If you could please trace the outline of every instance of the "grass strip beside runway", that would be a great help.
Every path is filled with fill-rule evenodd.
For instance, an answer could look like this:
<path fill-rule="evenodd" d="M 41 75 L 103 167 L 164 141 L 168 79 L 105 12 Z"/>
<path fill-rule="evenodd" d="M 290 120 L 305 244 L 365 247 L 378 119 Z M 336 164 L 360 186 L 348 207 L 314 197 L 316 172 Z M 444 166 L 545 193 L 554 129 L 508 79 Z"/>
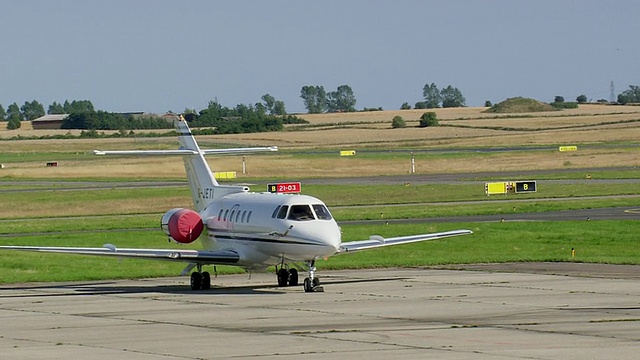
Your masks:
<path fill-rule="evenodd" d="M 408 267 L 449 264 L 507 262 L 520 261 L 569 261 L 623 264 L 640 264 L 640 254 L 637 250 L 637 236 L 640 226 L 637 221 L 620 221 L 511 222 L 434 224 L 348 225 L 342 227 L 344 241 L 364 239 L 375 233 L 386 237 L 467 228 L 475 232 L 471 235 L 337 256 L 318 262 L 318 269 L 338 269 L 392 267 Z M 126 259 L 122 260 L 99 257 L 19 252 L 11 251 L 0 251 L 0 283 L 64 281 L 175 276 L 184 268 L 184 264 L 167 262 Z M 29 236 L 14 238 L 0 238 L 1 245 L 98 246 L 109 243 L 122 247 L 174 248 L 176 244 L 168 243 L 162 232 L 138 231 L 115 233 L 62 234 Z M 232 267 L 217 267 L 221 273 L 242 271 Z M 198 248 L 197 243 L 183 248 Z M 573 248 L 576 256 L 571 257 Z"/>

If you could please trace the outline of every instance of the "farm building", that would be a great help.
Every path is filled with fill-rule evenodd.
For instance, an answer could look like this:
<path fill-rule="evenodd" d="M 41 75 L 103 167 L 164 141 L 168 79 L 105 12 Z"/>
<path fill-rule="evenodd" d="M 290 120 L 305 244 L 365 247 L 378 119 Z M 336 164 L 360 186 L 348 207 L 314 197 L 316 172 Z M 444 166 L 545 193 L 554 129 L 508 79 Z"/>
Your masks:
<path fill-rule="evenodd" d="M 33 120 L 31 122 L 34 130 L 55 129 L 60 129 L 63 121 L 67 118 L 68 114 L 48 114 Z"/>

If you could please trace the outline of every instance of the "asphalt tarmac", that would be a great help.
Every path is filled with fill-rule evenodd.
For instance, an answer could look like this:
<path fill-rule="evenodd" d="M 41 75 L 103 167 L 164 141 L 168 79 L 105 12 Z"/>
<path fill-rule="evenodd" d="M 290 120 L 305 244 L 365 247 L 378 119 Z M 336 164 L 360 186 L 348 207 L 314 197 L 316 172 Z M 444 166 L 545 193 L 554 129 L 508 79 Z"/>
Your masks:
<path fill-rule="evenodd" d="M 325 291 L 320 293 L 304 293 L 301 287 L 277 288 L 273 274 L 233 275 L 216 278 L 212 290 L 198 292 L 188 291 L 188 277 L 84 283 L 14 285 L 0 287 L 0 354 L 7 359 L 301 359 L 633 359 L 640 354 L 640 299 L 639 266 L 569 264 L 538 264 L 528 271 L 507 267 L 493 269 L 490 265 L 472 270 L 402 269 L 321 272 Z"/>

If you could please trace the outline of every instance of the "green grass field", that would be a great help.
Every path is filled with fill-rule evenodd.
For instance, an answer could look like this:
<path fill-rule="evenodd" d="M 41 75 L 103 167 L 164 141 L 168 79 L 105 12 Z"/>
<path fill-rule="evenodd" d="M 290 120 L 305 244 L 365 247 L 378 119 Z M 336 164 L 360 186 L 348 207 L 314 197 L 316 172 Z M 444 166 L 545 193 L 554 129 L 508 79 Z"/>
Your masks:
<path fill-rule="evenodd" d="M 318 269 L 424 266 L 446 264 L 528 261 L 570 261 L 624 264 L 640 264 L 640 255 L 637 248 L 637 237 L 640 227 L 637 221 L 544 221 L 540 222 L 440 223 L 373 225 L 342 225 L 343 241 L 366 239 L 371 235 L 394 236 L 467 228 L 474 231 L 473 235 L 336 256 L 318 262 Z M 0 220 L 0 245 L 100 246 L 108 242 L 123 247 L 173 248 L 159 228 L 160 216 L 176 201 L 189 206 L 190 197 L 186 187 L 168 188 L 44 191 L 36 185 L 35 192 L 6 192 L 0 198 L 0 208 L 13 210 Z M 326 200 L 338 221 L 372 219 L 380 219 L 380 212 L 387 219 L 521 212 L 533 212 L 615 206 L 635 206 L 640 199 L 621 195 L 640 195 L 640 188 L 626 184 L 551 184 L 539 187 L 537 194 L 486 197 L 480 185 L 463 183 L 459 185 L 364 186 L 358 185 L 310 185 L 304 187 L 304 192 Z M 168 262 L 82 256 L 0 251 L 0 283 L 6 283 L 134 278 L 178 275 L 185 265 Z M 144 211 L 127 211 L 130 202 L 142 203 Z M 219 273 L 243 271 L 233 267 L 218 267 Z M 60 207 L 76 209 L 71 214 L 59 216 Z M 542 198 L 568 196 L 571 200 L 551 201 Z M 580 199 L 586 196 L 615 196 L 611 198 Z M 432 202 L 448 202 L 436 206 Z M 197 243 L 187 247 L 199 248 Z M 576 249 L 574 258 L 570 249 Z"/>
<path fill-rule="evenodd" d="M 236 182 L 256 183 L 252 190 L 261 191 L 277 177 L 287 180 L 302 179 L 304 192 L 327 202 L 338 222 L 353 220 L 405 219 L 429 217 L 523 213 L 622 206 L 640 206 L 640 187 L 635 183 L 597 182 L 601 179 L 640 179 L 637 128 L 639 107 L 582 105 L 577 109 L 551 113 L 534 113 L 497 116 L 483 113 L 485 108 L 435 109 L 443 127 L 391 129 L 391 119 L 398 114 L 414 126 L 424 110 L 321 114 L 304 116 L 311 123 L 305 131 L 197 137 L 202 147 L 279 145 L 280 153 L 250 156 L 249 175 L 241 176 Z M 107 242 L 122 247 L 173 248 L 159 228 L 160 216 L 173 207 L 191 207 L 191 201 L 180 159 L 97 158 L 89 152 L 95 148 L 107 150 L 177 148 L 176 138 L 133 139 L 101 139 L 0 141 L 0 163 L 7 165 L 0 172 L 0 245 L 101 246 Z M 393 236 L 467 228 L 475 232 L 471 235 L 337 256 L 318 261 L 318 269 L 419 266 L 487 262 L 534 261 L 574 261 L 640 265 L 640 252 L 637 245 L 639 221 L 542 221 L 532 222 L 440 223 L 342 226 L 344 241 L 365 239 L 374 234 Z M 185 265 L 181 263 L 9 251 L 0 251 L 0 283 L 135 278 L 178 275 Z M 365 185 L 305 185 L 305 178 L 321 177 L 399 175 L 409 171 L 410 151 L 414 149 L 418 173 L 479 173 L 463 182 L 451 184 Z M 486 197 L 482 181 L 539 180 L 537 193 Z M 78 182 L 123 182 L 161 179 L 184 181 L 185 186 L 160 188 L 68 190 L 87 185 Z M 240 170 L 240 156 L 210 159 L 214 170 Z M 482 175 L 487 171 L 517 172 L 523 169 L 540 173 L 533 178 L 527 175 L 499 178 Z M 559 145 L 577 145 L 580 151 L 563 154 L 553 148 Z M 357 157 L 338 158 L 338 150 L 357 149 Z M 30 136 L 44 133 L 22 128 L 17 135 Z M 220 273 L 243 271 L 233 267 L 217 267 Z M 480 152 L 476 149 L 514 149 L 519 151 Z M 45 168 L 47 161 L 60 161 L 59 168 Z M 587 180 L 578 182 L 541 182 L 545 180 Z M 47 180 L 56 182 L 54 186 L 37 184 Z M 0 139 L 9 137 L 0 129 Z M 9 190 L 34 190 L 29 192 L 13 192 Z"/>

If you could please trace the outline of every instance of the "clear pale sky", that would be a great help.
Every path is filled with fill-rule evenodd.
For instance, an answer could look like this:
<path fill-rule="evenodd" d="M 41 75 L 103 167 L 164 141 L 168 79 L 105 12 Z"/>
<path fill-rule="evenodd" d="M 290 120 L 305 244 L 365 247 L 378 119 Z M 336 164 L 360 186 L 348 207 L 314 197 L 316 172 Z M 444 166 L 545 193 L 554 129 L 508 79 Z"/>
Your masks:
<path fill-rule="evenodd" d="M 321 85 L 329 92 L 346 83 L 354 90 L 358 110 L 367 107 L 399 108 L 404 101 L 412 105 L 421 100 L 423 85 L 434 82 L 441 88 L 451 85 L 461 90 L 469 106 L 482 106 L 487 99 L 495 103 L 510 97 L 523 96 L 549 102 L 558 94 L 570 102 L 583 93 L 590 99 L 609 99 L 611 80 L 615 85 L 616 96 L 631 84 L 640 86 L 640 0 L 595 1 L 531 0 L 460 1 L 396 0 L 255 1 L 81 0 L 1 0 L 0 5 L 0 105 L 37 100 L 46 107 L 54 101 L 90 99 L 96 108 L 108 111 L 182 112 L 185 108 L 204 109 L 212 98 L 227 106 L 257 103 L 265 92 L 286 103 L 287 112 L 307 112 L 299 95 L 303 85 Z"/>

